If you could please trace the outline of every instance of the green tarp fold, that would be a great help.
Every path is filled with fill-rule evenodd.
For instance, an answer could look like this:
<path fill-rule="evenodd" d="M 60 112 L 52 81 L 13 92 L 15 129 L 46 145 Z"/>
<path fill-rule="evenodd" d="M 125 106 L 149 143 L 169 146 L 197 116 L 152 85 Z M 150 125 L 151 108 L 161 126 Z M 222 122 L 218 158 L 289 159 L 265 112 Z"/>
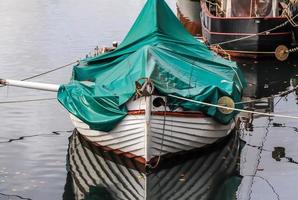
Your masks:
<path fill-rule="evenodd" d="M 219 98 L 223 96 L 229 96 L 236 102 L 240 101 L 245 82 L 242 74 L 234 62 L 229 61 L 215 55 L 205 45 L 198 41 L 186 31 L 163 0 L 148 0 L 131 29 L 118 48 L 111 52 L 83 60 L 73 68 L 73 77 L 69 84 L 61 86 L 58 93 L 58 101 L 70 112 L 89 125 L 93 129 L 104 131 L 111 131 L 127 114 L 125 103 L 135 95 L 136 88 L 135 81 L 141 78 L 146 77 L 151 79 L 159 95 L 166 95 L 171 94 L 195 100 L 216 104 Z M 201 111 L 222 123 L 229 123 L 236 113 L 225 115 L 220 112 L 214 107 L 205 106 L 175 99 L 169 98 L 169 105 L 182 107 L 186 110 Z M 86 85 L 84 81 L 89 81 Z"/>

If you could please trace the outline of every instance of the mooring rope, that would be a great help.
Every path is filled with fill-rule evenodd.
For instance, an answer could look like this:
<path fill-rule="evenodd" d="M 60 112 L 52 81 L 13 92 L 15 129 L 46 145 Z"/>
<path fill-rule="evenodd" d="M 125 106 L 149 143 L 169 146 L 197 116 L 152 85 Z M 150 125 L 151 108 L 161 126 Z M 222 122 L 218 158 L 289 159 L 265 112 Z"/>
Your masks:
<path fill-rule="evenodd" d="M 273 95 L 268 97 L 264 97 L 259 99 L 255 99 L 247 101 L 238 102 L 234 103 L 237 105 L 238 104 L 247 104 L 261 101 L 265 100 L 269 98 L 273 98 L 280 97 L 282 100 L 282 98 L 287 96 L 289 94 L 295 91 L 298 91 L 298 86 L 297 86 L 292 89 L 282 92 L 279 94 Z M 277 104 L 280 100 L 276 103 Z"/>
<path fill-rule="evenodd" d="M 288 50 L 289 53 L 293 53 L 298 51 L 298 47 L 294 47 L 294 48 Z"/>
<path fill-rule="evenodd" d="M 194 103 L 200 104 L 212 107 L 220 108 L 230 110 L 242 112 L 252 114 L 264 115 L 265 116 L 274 117 L 287 118 L 294 119 L 298 119 L 298 116 L 283 115 L 279 114 L 273 114 L 261 112 L 247 110 L 243 109 L 233 108 L 225 106 L 213 104 L 200 101 L 198 101 L 181 97 L 174 95 L 169 94 L 168 96 L 182 100 L 188 101 Z"/>

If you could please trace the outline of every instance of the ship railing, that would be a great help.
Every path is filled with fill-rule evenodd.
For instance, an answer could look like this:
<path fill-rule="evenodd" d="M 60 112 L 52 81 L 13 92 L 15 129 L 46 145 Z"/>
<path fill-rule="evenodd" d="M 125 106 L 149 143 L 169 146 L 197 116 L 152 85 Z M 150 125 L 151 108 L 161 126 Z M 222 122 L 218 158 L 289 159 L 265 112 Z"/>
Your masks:
<path fill-rule="evenodd" d="M 212 12 L 215 7 L 215 16 L 218 16 L 216 17 L 226 15 L 225 11 L 223 9 L 220 4 L 206 0 L 205 1 L 208 6 L 209 11 Z"/>

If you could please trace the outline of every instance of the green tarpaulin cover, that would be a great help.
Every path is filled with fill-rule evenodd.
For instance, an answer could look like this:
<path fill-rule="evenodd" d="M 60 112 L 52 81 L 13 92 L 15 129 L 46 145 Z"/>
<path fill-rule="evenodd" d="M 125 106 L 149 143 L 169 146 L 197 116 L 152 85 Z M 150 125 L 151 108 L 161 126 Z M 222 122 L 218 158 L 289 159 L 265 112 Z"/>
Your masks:
<path fill-rule="evenodd" d="M 187 32 L 167 5 L 164 0 L 148 0 L 131 29 L 118 48 L 113 51 L 95 57 L 82 60 L 79 65 L 74 66 L 72 79 L 69 84 L 61 86 L 58 93 L 58 99 L 67 110 L 86 123 L 93 129 L 104 131 L 110 131 L 128 114 L 125 103 L 133 97 L 136 91 L 135 81 L 146 76 L 151 79 L 158 94 L 163 95 L 171 94 L 195 100 L 217 104 L 218 99 L 223 96 L 229 96 L 236 102 L 240 101 L 245 82 L 242 74 L 234 62 L 229 61 L 217 56 Z M 169 98 L 168 103 L 178 105 L 186 110 L 201 111 L 222 123 L 227 124 L 234 117 L 235 113 L 225 115 L 219 112 L 217 108 Z M 84 81 L 93 82 L 85 85 Z"/>

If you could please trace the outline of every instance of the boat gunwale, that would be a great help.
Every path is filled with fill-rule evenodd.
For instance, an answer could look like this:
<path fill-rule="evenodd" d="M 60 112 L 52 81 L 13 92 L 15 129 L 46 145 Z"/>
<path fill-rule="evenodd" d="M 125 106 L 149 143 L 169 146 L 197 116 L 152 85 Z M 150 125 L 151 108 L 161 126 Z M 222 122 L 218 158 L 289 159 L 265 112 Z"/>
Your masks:
<path fill-rule="evenodd" d="M 243 20 L 248 19 L 246 20 L 250 19 L 257 20 L 259 19 L 270 20 L 276 19 L 283 20 L 287 21 L 287 18 L 282 16 L 272 17 L 220 17 L 214 16 L 214 15 L 210 13 L 209 9 L 207 7 L 206 2 L 207 1 L 203 0 L 201 2 L 202 13 L 206 13 L 204 14 L 210 18 L 214 19 L 227 20 L 225 19 L 235 20 Z"/>
<path fill-rule="evenodd" d="M 203 112 L 197 111 L 176 111 L 178 112 L 172 111 L 174 112 L 168 111 L 151 111 L 151 115 L 162 116 L 166 116 L 183 117 L 187 117 L 204 118 L 210 118 L 202 113 Z M 145 114 L 145 110 L 143 109 L 139 110 L 132 110 L 128 111 L 128 115 L 143 115 Z"/>

